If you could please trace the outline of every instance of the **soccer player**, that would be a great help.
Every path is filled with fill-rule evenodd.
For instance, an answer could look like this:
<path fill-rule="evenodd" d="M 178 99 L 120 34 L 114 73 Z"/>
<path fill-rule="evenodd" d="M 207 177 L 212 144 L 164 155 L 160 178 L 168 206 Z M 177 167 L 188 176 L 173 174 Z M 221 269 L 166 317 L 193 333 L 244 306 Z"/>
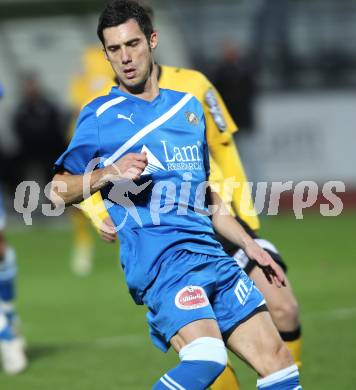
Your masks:
<path fill-rule="evenodd" d="M 110 66 L 104 57 L 101 48 L 96 46 L 92 46 L 87 48 L 83 54 L 82 59 L 82 72 L 74 77 L 70 84 L 70 97 L 73 110 L 73 120 L 70 127 L 70 133 L 69 138 L 71 137 L 75 126 L 75 119 L 83 106 L 95 98 L 108 92 L 113 84 L 114 74 Z M 73 238 L 73 247 L 71 259 L 71 268 L 74 273 L 79 276 L 87 276 L 91 271 L 93 266 L 94 244 L 90 224 L 88 220 L 80 210 L 73 208 L 70 215 L 73 226 L 74 237 Z"/>
<path fill-rule="evenodd" d="M 200 101 L 203 107 L 206 121 L 206 132 L 210 155 L 210 181 L 218 186 L 216 190 L 226 203 L 231 205 L 230 211 L 244 227 L 247 231 L 272 257 L 287 272 L 287 267 L 275 245 L 271 242 L 258 236 L 256 232 L 260 226 L 257 216 L 252 214 L 253 206 L 250 194 L 246 185 L 247 179 L 239 155 L 232 138 L 232 134 L 237 131 L 237 127 L 230 115 L 220 95 L 208 79 L 198 71 L 155 64 L 154 68 L 160 88 L 167 88 L 190 93 Z M 273 320 L 299 368 L 301 364 L 301 329 L 298 310 L 298 304 L 290 284 L 286 277 L 287 288 L 278 289 L 266 280 L 260 268 L 256 266 L 255 262 L 249 259 L 241 248 L 218 235 L 219 240 L 227 253 L 235 258 L 238 263 L 256 284 L 264 295 Z M 82 203 L 83 208 L 96 227 L 100 230 L 102 238 L 111 242 L 116 240 L 116 233 L 109 216 L 106 212 L 99 192 Z M 213 390 L 221 390 L 225 389 L 234 390 L 238 389 L 237 381 L 230 365 L 211 388 Z M 229 188 L 223 179 L 234 178 L 241 185 L 235 188 Z M 103 94 L 110 89 L 108 84 L 102 90 Z M 102 221 L 106 222 L 101 230 Z M 110 82 L 110 87 L 114 83 Z"/>
<path fill-rule="evenodd" d="M 15 301 L 15 279 L 17 271 L 16 262 L 16 256 L 14 251 L 6 242 L 4 232 L 6 217 L 2 195 L 0 186 L 0 356 L 4 372 L 10 375 L 17 374 L 23 371 L 27 365 L 27 360 L 24 351 L 24 340 L 16 333 L 15 324 L 16 320 Z M 0 99 L 3 94 L 1 84 L 0 86 Z"/>
<path fill-rule="evenodd" d="M 179 354 L 181 363 L 166 374 L 154 385 L 153 389 L 179 389 L 202 390 L 209 386 L 225 368 L 227 358 L 224 342 L 234 353 L 243 357 L 259 374 L 258 389 L 301 389 L 298 371 L 264 307 L 264 299 L 252 282 L 231 257 L 226 255 L 214 237 L 204 198 L 205 181 L 209 172 L 205 132 L 205 121 L 201 105 L 192 95 L 158 88 L 157 78 L 153 71 L 153 50 L 157 45 L 157 35 L 153 30 L 150 19 L 142 7 L 131 1 L 113 1 L 106 6 L 99 20 L 98 35 L 105 48 L 106 55 L 118 77 L 121 86 L 112 89 L 109 95 L 96 99 L 82 110 L 74 136 L 67 150 L 56 162 L 57 173 L 54 178 L 52 189 L 52 202 L 71 204 L 98 190 L 102 190 L 105 199 L 110 202 L 109 213 L 119 230 L 121 245 L 121 259 L 130 292 L 137 304 L 146 304 L 149 310 L 148 319 L 153 342 L 164 351 L 171 345 Z M 215 229 L 239 246 L 261 266 L 267 278 L 280 287 L 284 281 L 281 269 L 256 243 L 229 214 L 215 193 L 211 191 L 212 204 L 218 208 L 211 216 Z M 97 168 L 92 172 L 87 172 L 88 166 Z"/>

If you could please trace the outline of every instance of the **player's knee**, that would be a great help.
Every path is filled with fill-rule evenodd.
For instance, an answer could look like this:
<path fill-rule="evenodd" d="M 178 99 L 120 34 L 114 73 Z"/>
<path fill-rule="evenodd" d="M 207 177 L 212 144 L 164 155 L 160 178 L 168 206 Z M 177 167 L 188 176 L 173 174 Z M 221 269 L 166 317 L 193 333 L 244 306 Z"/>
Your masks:
<path fill-rule="evenodd" d="M 295 323 L 295 324 L 299 323 L 299 310 L 298 303 L 295 297 L 294 296 L 290 296 L 292 297 L 289 300 L 288 305 L 285 309 L 285 314 L 289 319 L 290 317 L 290 321 Z"/>
<path fill-rule="evenodd" d="M 299 321 L 299 312 L 298 303 L 294 296 L 291 295 L 289 298 L 282 299 L 277 302 L 273 303 L 270 308 L 271 315 L 273 319 L 277 326 L 284 324 L 286 324 L 288 327 L 291 326 L 297 325 Z"/>
<path fill-rule="evenodd" d="M 298 316 L 298 304 L 295 298 L 293 297 L 289 297 L 289 298 L 281 302 L 280 309 L 281 313 L 283 316 L 291 319 L 299 317 Z"/>
<path fill-rule="evenodd" d="M 223 341 L 216 338 L 208 337 L 202 337 L 195 340 L 181 349 L 179 353 L 180 360 L 183 362 L 198 362 L 200 369 L 194 371 L 201 377 L 201 381 L 208 384 L 212 383 L 223 371 L 227 364 L 227 352 Z"/>

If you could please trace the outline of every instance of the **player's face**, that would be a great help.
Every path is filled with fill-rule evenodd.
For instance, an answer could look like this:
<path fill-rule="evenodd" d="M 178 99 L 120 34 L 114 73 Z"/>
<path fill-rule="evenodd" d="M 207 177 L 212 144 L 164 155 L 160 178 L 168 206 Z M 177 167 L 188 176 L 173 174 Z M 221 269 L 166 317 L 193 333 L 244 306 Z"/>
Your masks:
<path fill-rule="evenodd" d="M 120 88 L 129 91 L 145 85 L 145 83 L 148 79 L 152 69 L 153 59 L 152 51 L 157 45 L 157 34 L 154 32 L 151 36 L 149 43 L 141 30 L 138 24 L 133 18 L 126 22 L 117 26 L 104 29 L 103 33 L 105 41 L 105 49 L 107 58 L 114 70 L 120 82 Z"/>

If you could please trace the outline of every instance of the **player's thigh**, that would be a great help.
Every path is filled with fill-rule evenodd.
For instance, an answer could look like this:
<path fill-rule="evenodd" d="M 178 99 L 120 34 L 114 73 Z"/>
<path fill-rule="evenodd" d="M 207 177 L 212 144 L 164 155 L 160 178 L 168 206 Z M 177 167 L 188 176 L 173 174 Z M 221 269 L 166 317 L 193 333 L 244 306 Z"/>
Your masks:
<path fill-rule="evenodd" d="M 197 254 L 186 251 L 182 251 L 163 263 L 156 279 L 143 298 L 145 304 L 149 309 L 147 316 L 151 337 L 155 345 L 165 351 L 172 342 L 178 348 L 190 342 L 196 338 L 207 336 L 215 337 L 220 334 L 216 321 L 216 316 L 210 301 L 214 293 L 216 280 L 215 271 L 215 262 L 206 255 Z"/>
<path fill-rule="evenodd" d="M 186 345 L 201 337 L 210 337 L 219 339 L 223 339 L 222 338 L 218 325 L 216 321 L 212 319 L 202 319 L 190 323 L 184 326 L 171 338 L 170 342 L 172 346 L 175 350 L 177 352 Z"/>
<path fill-rule="evenodd" d="M 255 283 L 264 296 L 272 318 L 279 330 L 284 331 L 288 331 L 298 326 L 298 304 L 290 284 L 286 276 L 286 287 L 280 288 L 270 284 L 266 278 L 262 270 L 258 267 L 254 267 L 249 274 L 249 276 Z"/>
<path fill-rule="evenodd" d="M 293 364 L 292 358 L 289 352 L 285 346 L 268 312 L 259 312 L 238 326 L 229 337 L 226 341 L 227 347 L 237 355 L 247 362 L 251 366 L 252 366 L 259 375 L 264 376 L 268 375 L 279 370 L 287 367 Z"/>

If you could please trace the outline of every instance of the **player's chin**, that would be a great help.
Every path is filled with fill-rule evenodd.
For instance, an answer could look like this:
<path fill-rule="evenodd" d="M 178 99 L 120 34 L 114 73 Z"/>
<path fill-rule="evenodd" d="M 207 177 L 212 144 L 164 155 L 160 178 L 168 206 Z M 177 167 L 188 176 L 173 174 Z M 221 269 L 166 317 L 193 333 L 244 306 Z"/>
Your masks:
<path fill-rule="evenodd" d="M 136 76 L 125 76 L 125 80 L 124 78 L 126 84 L 131 85 L 133 85 L 133 87 L 136 83 L 137 85 L 137 80 Z"/>
<path fill-rule="evenodd" d="M 140 74 L 136 73 L 135 76 L 125 78 L 125 83 L 130 87 L 134 89 L 137 88 L 137 89 L 142 88 L 145 84 L 146 78 L 144 77 Z"/>
<path fill-rule="evenodd" d="M 141 84 L 142 82 L 140 77 L 135 73 L 134 75 L 128 75 L 124 74 L 124 76 L 123 80 L 127 86 L 133 87 L 133 88 Z"/>

